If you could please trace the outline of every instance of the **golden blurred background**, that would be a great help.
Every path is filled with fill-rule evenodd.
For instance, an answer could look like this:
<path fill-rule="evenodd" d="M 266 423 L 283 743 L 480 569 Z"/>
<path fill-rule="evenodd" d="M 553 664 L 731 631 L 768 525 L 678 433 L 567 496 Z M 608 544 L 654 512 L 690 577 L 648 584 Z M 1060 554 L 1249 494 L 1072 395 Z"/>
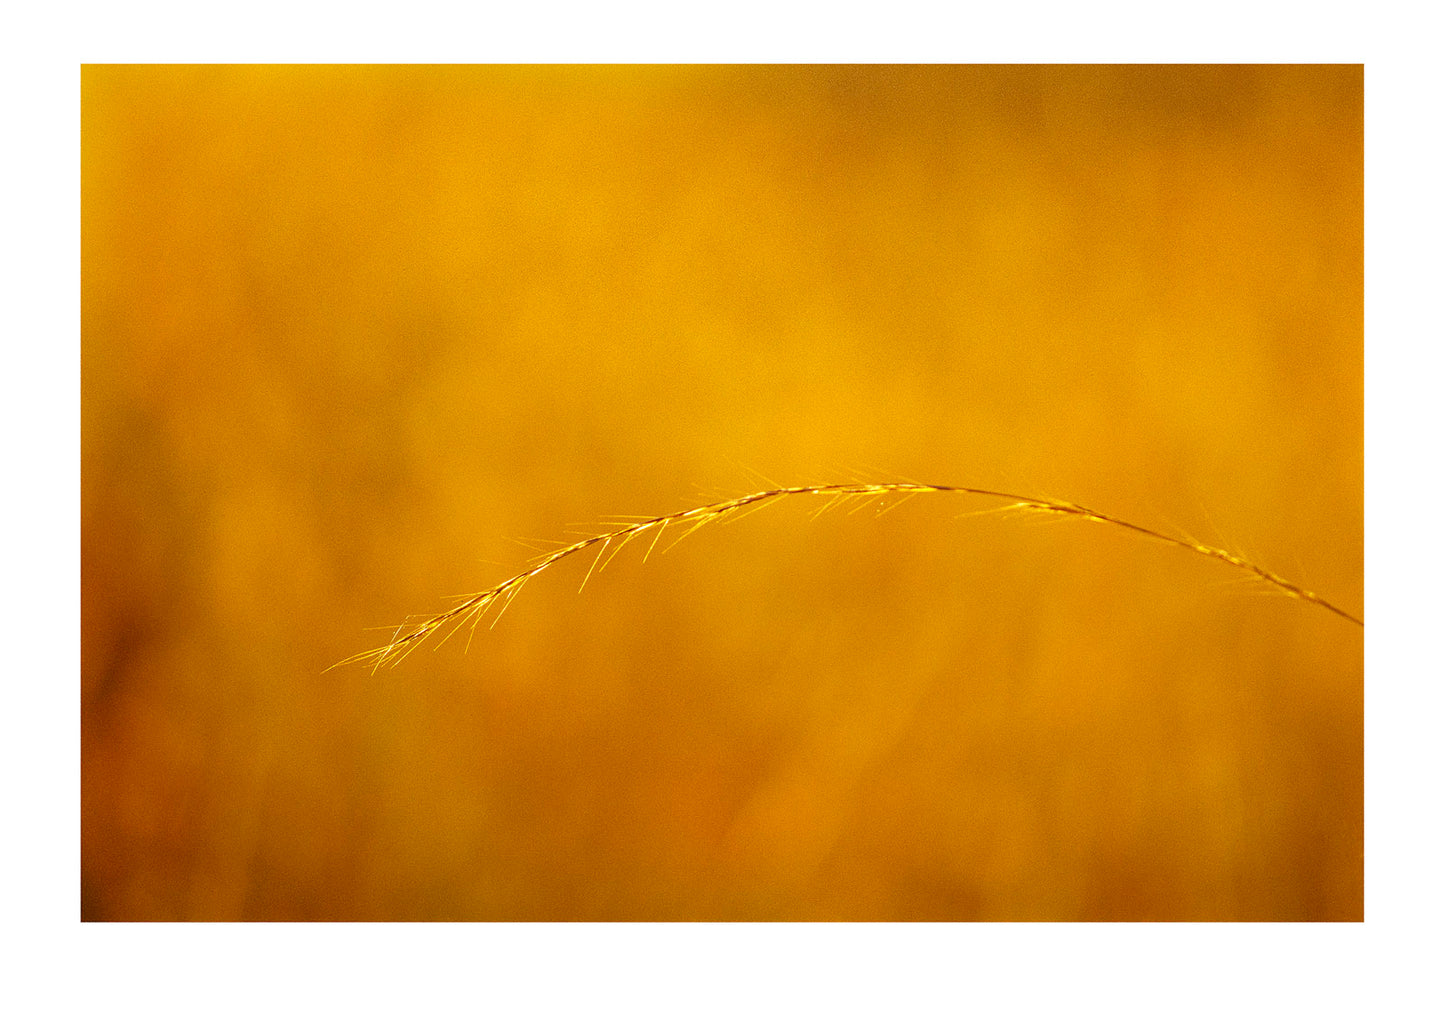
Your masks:
<path fill-rule="evenodd" d="M 497 627 L 380 671 L 325 668 L 386 638 L 385 627 L 501 581 L 534 555 L 520 540 L 562 540 L 615 514 L 659 514 L 778 483 L 914 479 L 1064 499 L 1242 553 L 1359 615 L 1363 608 L 1363 73 L 1360 67 L 87 67 L 82 72 L 82 916 L 86 919 L 814 920 L 1361 919 L 1363 911 L 1362 629 L 1187 552 L 1087 522 L 985 513 L 996 501 L 922 496 L 886 515 L 826 513 L 805 497 L 705 530 L 643 565 L 639 543 L 577 593 L 591 557 L 562 564 L 531 582 Z"/>

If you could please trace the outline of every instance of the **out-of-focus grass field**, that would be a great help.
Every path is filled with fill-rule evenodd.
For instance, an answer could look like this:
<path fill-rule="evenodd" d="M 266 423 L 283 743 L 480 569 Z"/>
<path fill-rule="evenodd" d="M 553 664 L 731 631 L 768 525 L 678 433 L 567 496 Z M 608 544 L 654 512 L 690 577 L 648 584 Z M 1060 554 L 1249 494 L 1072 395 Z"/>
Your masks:
<path fill-rule="evenodd" d="M 612 514 L 657 514 L 778 483 L 911 478 L 1065 499 L 1243 553 L 1358 614 L 1363 612 L 1363 76 L 1360 68 L 212 68 L 86 67 L 82 73 L 82 916 L 87 919 L 1359 919 L 1363 912 L 1362 629 L 1253 584 L 1226 566 L 1098 524 L 984 514 L 988 500 L 923 496 L 887 515 L 828 513 L 803 499 L 705 530 L 643 566 L 637 545 L 577 594 L 589 557 L 532 581 L 496 628 L 377 673 L 324 668 L 387 637 L 380 627 L 501 581 L 533 556 L 517 539 L 559 540 Z"/>

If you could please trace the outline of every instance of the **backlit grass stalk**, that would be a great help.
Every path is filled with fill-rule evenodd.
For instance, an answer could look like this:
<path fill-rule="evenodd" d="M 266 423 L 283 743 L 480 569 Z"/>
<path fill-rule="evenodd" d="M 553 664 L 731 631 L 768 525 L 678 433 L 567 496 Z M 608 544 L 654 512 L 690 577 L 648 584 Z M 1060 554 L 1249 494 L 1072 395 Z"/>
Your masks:
<path fill-rule="evenodd" d="M 890 483 L 851 483 L 775 488 L 664 515 L 639 519 L 590 535 L 538 557 L 529 568 L 485 591 L 466 596 L 452 608 L 418 622 L 413 616 L 397 628 L 388 644 L 351 656 L 329 669 L 359 663 L 378 667 L 396 664 L 435 635 L 439 646 L 464 626 L 470 631 L 467 641 L 490 612 L 493 627 L 526 583 L 557 563 L 596 547 L 594 558 L 582 583 L 583 588 L 594 572 L 602 570 L 628 543 L 649 535 L 644 563 L 670 528 L 669 548 L 704 526 L 725 519 L 734 520 L 778 501 L 798 497 L 824 497 L 828 499 L 814 514 L 821 514 L 840 504 L 853 503 L 855 509 L 895 497 L 880 508 L 880 514 L 916 495 L 950 493 L 995 498 L 1009 502 L 998 511 L 1018 510 L 1069 517 L 1111 525 L 1232 565 L 1290 596 L 1318 606 L 1362 627 L 1363 621 L 1315 593 L 1229 551 L 1180 538 L 1071 503 L 969 487 L 894 482 Z"/>

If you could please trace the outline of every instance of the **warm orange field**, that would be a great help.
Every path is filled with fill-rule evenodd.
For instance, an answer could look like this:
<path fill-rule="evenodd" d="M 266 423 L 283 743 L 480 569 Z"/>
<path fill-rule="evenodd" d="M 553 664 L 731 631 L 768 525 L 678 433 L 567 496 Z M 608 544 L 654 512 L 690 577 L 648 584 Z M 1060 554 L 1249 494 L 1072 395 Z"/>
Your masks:
<path fill-rule="evenodd" d="M 528 584 L 496 629 L 415 652 L 394 670 L 324 669 L 388 637 L 374 630 L 502 581 L 535 554 L 516 540 L 564 541 L 614 515 L 655 515 L 777 484 L 907 478 L 1063 499 L 1238 553 L 1363 614 L 1363 74 L 1360 68 L 85 68 L 82 78 L 82 912 L 86 919 L 1361 919 L 1363 912 L 1363 629 L 1186 551 L 1082 520 L 987 512 L 1000 502 L 954 494 L 921 495 L 880 518 L 801 497 L 703 530 L 643 565 L 640 541 L 577 592 L 592 557 L 560 563 Z"/>

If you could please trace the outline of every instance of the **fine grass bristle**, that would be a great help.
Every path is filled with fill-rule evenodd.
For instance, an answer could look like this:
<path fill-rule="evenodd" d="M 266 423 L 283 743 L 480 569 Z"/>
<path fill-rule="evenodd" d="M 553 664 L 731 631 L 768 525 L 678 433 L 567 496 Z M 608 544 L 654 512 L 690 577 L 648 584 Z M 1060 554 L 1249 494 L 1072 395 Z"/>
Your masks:
<path fill-rule="evenodd" d="M 985 497 L 1009 501 L 997 511 L 1016 510 L 1069 517 L 1111 525 L 1230 564 L 1292 597 L 1319 606 L 1363 628 L 1364 621 L 1316 594 L 1234 553 L 1167 534 L 1068 502 L 977 488 L 905 482 L 849 483 L 773 488 L 673 513 L 639 519 L 585 537 L 534 559 L 529 568 L 485 591 L 466 596 L 452 608 L 413 624 L 413 617 L 396 628 L 390 643 L 346 658 L 329 669 L 360 663 L 373 667 L 394 666 L 431 637 L 440 634 L 438 646 L 464 627 L 468 628 L 468 642 L 482 620 L 492 613 L 489 627 L 494 626 L 526 583 L 556 563 L 598 546 L 581 587 L 632 541 L 651 532 L 643 560 L 649 558 L 670 526 L 677 526 L 664 551 L 704 526 L 725 519 L 734 520 L 785 498 L 809 496 L 828 498 L 815 512 L 815 516 L 851 502 L 854 510 L 877 503 L 879 515 L 918 495 L 949 493 Z"/>

